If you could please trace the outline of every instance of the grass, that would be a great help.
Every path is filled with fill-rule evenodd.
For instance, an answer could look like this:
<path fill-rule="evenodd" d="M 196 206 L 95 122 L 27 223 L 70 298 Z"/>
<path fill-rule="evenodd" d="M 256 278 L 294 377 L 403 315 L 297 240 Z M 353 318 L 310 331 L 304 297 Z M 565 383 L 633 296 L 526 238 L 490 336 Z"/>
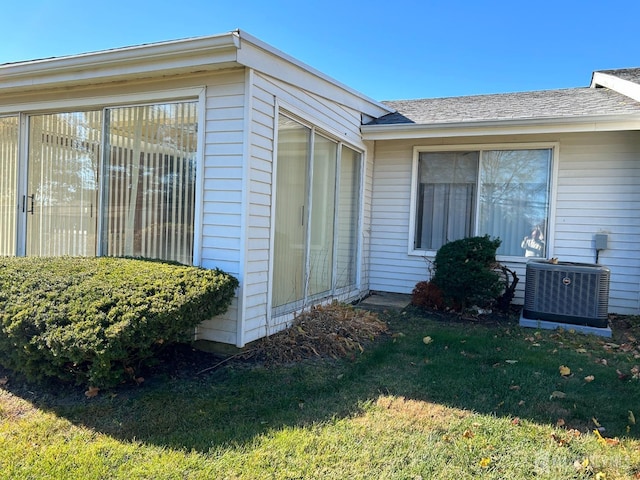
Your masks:
<path fill-rule="evenodd" d="M 460 479 L 467 478 L 640 478 L 640 425 L 634 425 L 629 412 L 640 415 L 640 381 L 632 376 L 638 363 L 636 347 L 572 333 L 525 330 L 512 323 L 487 325 L 439 320 L 410 311 L 389 317 L 391 334 L 356 358 L 342 361 L 314 361 L 269 369 L 232 363 L 202 375 L 159 375 L 138 388 L 123 388 L 88 399 L 80 392 L 58 391 L 51 387 L 24 385 L 9 374 L 7 383 L 0 391 L 0 478 L 156 478 L 285 479 L 318 478 Z M 570 368 L 569 376 L 560 375 L 560 365 Z M 593 432 L 599 424 L 603 430 L 601 436 Z"/>

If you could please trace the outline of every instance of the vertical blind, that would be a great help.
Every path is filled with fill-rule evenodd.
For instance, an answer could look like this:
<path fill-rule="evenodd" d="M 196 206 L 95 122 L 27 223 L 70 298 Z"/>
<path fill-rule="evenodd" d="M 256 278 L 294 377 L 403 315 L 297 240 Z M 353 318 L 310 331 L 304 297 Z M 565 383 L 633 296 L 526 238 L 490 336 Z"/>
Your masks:
<path fill-rule="evenodd" d="M 273 282 L 272 302 L 274 307 L 291 304 L 304 298 L 305 278 L 305 240 L 307 192 L 307 183 L 309 156 L 311 141 L 311 130 L 281 115 L 278 126 L 278 145 L 277 161 L 275 219 Z"/>
<path fill-rule="evenodd" d="M 18 131 L 19 121 L 17 115 L 8 117 L 0 117 L 0 170 L 2 174 L 0 178 L 0 255 L 5 256 L 14 255 L 16 250 L 16 226 L 17 200 L 16 195 L 17 179 Z"/>
<path fill-rule="evenodd" d="M 99 254 L 153 258 L 191 264 L 193 260 L 197 137 L 197 101 L 182 102 L 129 107 L 108 108 L 103 110 L 33 115 L 28 116 L 26 164 L 18 165 L 18 151 L 20 143 L 19 116 L 0 117 L 0 255 L 15 255 L 19 250 L 17 240 L 24 242 L 24 252 L 30 256 L 92 256 Z M 25 237 L 17 235 L 18 211 L 25 217 Z M 18 192 L 18 171 L 26 175 L 26 192 Z"/>
<path fill-rule="evenodd" d="M 103 196 L 103 250 L 106 255 L 157 258 L 188 264 L 192 263 L 195 196 L 196 154 L 197 148 L 197 104 L 193 102 L 106 109 L 107 152 L 104 169 L 106 180 Z"/>
<path fill-rule="evenodd" d="M 98 171 L 101 140 L 101 111 L 81 112 L 31 116 L 29 123 L 29 145 L 28 184 L 25 205 L 27 225 L 26 254 L 32 256 L 92 256 L 96 254 Z"/>
<path fill-rule="evenodd" d="M 304 306 L 306 299 L 335 294 L 340 290 L 355 285 L 357 280 L 359 201 L 361 174 L 361 154 L 285 116 L 280 114 L 278 123 L 276 191 L 272 305 L 277 313 L 282 313 Z"/>
<path fill-rule="evenodd" d="M 336 170 L 337 154 L 337 143 L 315 133 L 314 138 L 314 144 L 310 230 L 309 275 L 309 295 L 315 295 L 330 291 L 332 286 L 335 201 Z"/>
<path fill-rule="evenodd" d="M 336 246 L 337 255 L 336 270 L 336 288 L 342 288 L 356 284 L 358 237 L 357 239 L 358 225 L 358 218 L 360 191 L 360 175 L 361 154 L 343 145 L 341 153 L 340 170 L 340 180 L 338 200 Z"/>

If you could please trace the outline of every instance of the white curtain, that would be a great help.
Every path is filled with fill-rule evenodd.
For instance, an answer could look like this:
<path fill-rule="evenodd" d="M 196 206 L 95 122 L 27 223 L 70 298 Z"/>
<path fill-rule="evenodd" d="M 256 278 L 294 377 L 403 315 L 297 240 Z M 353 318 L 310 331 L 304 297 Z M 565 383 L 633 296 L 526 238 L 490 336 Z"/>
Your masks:
<path fill-rule="evenodd" d="M 106 180 L 103 197 L 103 253 L 114 256 L 127 256 L 151 258 L 175 261 L 185 264 L 191 264 L 193 260 L 193 237 L 197 140 L 197 104 L 192 102 L 106 109 L 106 127 L 108 147 L 105 169 Z"/>
<path fill-rule="evenodd" d="M 545 251 L 549 193 L 549 176 L 551 157 L 551 149 L 526 150 L 483 151 L 480 172 L 480 201 L 478 231 L 493 237 L 499 237 L 502 242 L 497 253 L 502 255 L 519 256 L 529 255 L 536 256 L 545 256 Z M 533 238 L 542 248 L 535 250 L 526 248 L 527 239 Z"/>
<path fill-rule="evenodd" d="M 447 242 L 471 236 L 473 232 L 473 223 L 479 153 L 475 152 L 425 152 L 420 154 L 419 163 L 419 181 L 415 247 L 419 249 L 436 250 Z"/>
<path fill-rule="evenodd" d="M 0 117 L 0 169 L 1 173 L 0 178 L 0 256 L 11 256 L 16 254 L 16 223 L 17 201 L 16 195 L 17 173 L 18 131 L 19 122 L 17 115 L 7 117 Z"/>

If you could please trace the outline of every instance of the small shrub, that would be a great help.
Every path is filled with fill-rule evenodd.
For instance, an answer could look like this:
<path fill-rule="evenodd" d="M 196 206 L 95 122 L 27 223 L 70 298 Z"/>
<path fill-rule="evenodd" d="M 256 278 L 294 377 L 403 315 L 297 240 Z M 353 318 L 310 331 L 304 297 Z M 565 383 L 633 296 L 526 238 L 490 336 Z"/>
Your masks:
<path fill-rule="evenodd" d="M 445 301 L 450 307 L 463 309 L 471 305 L 485 307 L 491 304 L 501 293 L 504 287 L 499 275 L 495 270 L 496 263 L 495 254 L 501 242 L 498 238 L 492 240 L 487 236 L 471 237 L 450 242 L 442 246 L 437 252 L 434 263 L 435 270 L 432 282 L 442 290 Z"/>
<path fill-rule="evenodd" d="M 417 283 L 412 292 L 412 298 L 411 303 L 415 306 L 427 308 L 435 310 L 440 310 L 446 307 L 441 289 L 432 282 L 426 281 L 422 281 Z"/>
<path fill-rule="evenodd" d="M 68 257 L 46 258 L 0 258 L 0 363 L 32 380 L 54 377 L 67 381 L 99 387 L 112 386 L 133 376 L 137 367 L 152 357 L 165 345 L 192 338 L 194 326 L 227 310 L 239 281 L 224 272 L 156 261 L 119 258 L 74 258 Z"/>

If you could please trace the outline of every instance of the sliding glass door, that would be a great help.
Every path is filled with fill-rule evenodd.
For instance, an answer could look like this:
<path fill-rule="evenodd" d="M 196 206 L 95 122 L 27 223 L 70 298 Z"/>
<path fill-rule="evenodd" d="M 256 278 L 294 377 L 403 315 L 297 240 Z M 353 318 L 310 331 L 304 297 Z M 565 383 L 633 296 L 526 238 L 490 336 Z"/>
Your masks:
<path fill-rule="evenodd" d="M 278 139 L 277 172 L 275 184 L 276 195 L 274 229 L 274 251 L 272 305 L 277 313 L 291 311 L 306 305 L 308 301 L 337 294 L 357 283 L 357 243 L 361 157 L 359 153 L 320 133 L 284 115 L 280 115 L 278 125 Z"/>
<path fill-rule="evenodd" d="M 141 257 L 175 261 L 185 264 L 193 263 L 196 183 L 197 135 L 197 101 L 178 102 L 126 107 L 111 107 L 100 110 L 0 117 L 0 255 L 57 256 L 90 256 L 101 255 Z M 26 146 L 26 152 L 19 150 L 22 145 Z"/>
<path fill-rule="evenodd" d="M 23 210 L 26 214 L 26 255 L 31 256 L 94 256 L 96 252 L 98 173 L 101 139 L 101 111 L 31 116 L 29 120 L 28 176 L 27 191 L 23 198 Z"/>

